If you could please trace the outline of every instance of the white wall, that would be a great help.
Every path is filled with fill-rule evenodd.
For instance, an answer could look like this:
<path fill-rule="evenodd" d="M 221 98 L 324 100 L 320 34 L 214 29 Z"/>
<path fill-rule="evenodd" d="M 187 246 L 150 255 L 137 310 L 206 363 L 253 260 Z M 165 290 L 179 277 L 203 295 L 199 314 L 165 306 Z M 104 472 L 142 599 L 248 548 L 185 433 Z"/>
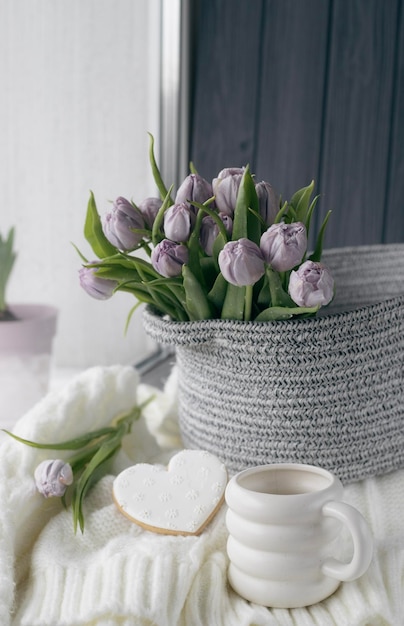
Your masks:
<path fill-rule="evenodd" d="M 74 242 L 91 259 L 92 254 L 82 235 L 89 189 L 94 191 L 100 214 L 118 194 L 139 201 L 155 192 L 148 165 L 148 130 L 158 136 L 158 71 L 159 45 L 158 4 L 153 0 L 0 0 L 0 229 L 3 234 L 15 224 L 18 257 L 8 291 L 9 302 L 44 302 L 56 305 L 60 310 L 58 333 L 54 345 L 54 364 L 63 367 L 86 367 L 96 364 L 131 363 L 140 359 L 153 345 L 143 332 L 139 313 L 133 318 L 127 337 L 123 335 L 126 315 L 136 301 L 127 294 L 117 294 L 109 301 L 101 302 L 91 299 L 79 286 L 77 273 L 81 262 L 70 242 Z"/>

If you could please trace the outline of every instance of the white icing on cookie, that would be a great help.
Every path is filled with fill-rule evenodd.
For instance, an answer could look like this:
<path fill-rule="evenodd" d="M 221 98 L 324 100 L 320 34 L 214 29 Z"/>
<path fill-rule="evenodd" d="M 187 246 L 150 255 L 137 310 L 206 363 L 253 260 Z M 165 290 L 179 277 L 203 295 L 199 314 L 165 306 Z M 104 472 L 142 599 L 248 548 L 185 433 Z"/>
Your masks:
<path fill-rule="evenodd" d="M 227 473 L 225 465 L 216 457 L 207 451 L 183 450 L 171 459 L 167 468 L 161 466 L 141 463 L 126 469 L 117 476 L 113 485 L 113 496 L 119 510 L 131 520 L 149 530 L 165 534 L 198 535 L 222 505 L 227 481 Z"/>

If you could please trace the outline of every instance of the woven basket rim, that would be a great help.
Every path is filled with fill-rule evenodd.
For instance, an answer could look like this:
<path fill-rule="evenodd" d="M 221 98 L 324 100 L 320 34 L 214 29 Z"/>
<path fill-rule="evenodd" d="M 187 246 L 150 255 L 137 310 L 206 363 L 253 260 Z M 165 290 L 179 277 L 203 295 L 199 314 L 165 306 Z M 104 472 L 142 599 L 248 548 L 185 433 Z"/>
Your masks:
<path fill-rule="evenodd" d="M 309 332 L 314 329 L 330 329 L 341 326 L 348 322 L 352 324 L 359 318 L 363 324 L 367 318 L 374 318 L 383 316 L 390 311 L 402 308 L 404 314 L 404 294 L 376 304 L 367 305 L 351 311 L 337 312 L 317 317 L 307 318 L 295 318 L 287 320 L 269 321 L 251 321 L 214 319 L 191 321 L 181 321 L 171 320 L 168 316 L 164 316 L 150 306 L 147 306 L 143 314 L 143 319 L 146 331 L 153 336 L 155 331 L 170 334 L 167 343 L 175 343 L 175 335 L 189 337 L 189 343 L 194 343 L 200 334 L 209 330 L 215 335 L 220 331 L 233 333 L 238 331 L 244 332 L 248 329 L 249 333 L 261 333 L 263 329 L 276 329 L 277 334 L 284 334 L 288 336 L 296 331 Z M 205 342 L 208 338 L 201 335 L 200 342 Z"/>
<path fill-rule="evenodd" d="M 329 311 L 325 308 L 317 316 L 305 318 L 296 317 L 288 320 L 268 321 L 245 321 L 241 320 L 213 319 L 190 321 L 176 321 L 161 313 L 151 305 L 147 305 L 143 313 L 143 321 L 146 332 L 153 338 L 162 343 L 177 345 L 183 345 L 207 342 L 220 334 L 224 338 L 239 340 L 248 332 L 248 336 L 255 335 L 260 338 L 264 332 L 276 336 L 278 340 L 289 339 L 298 333 L 302 335 L 312 336 L 313 332 L 343 333 L 349 327 L 359 324 L 366 324 L 379 318 L 383 323 L 388 323 L 388 318 L 400 316 L 404 320 L 404 284 L 403 293 L 399 295 L 384 298 L 380 295 L 380 300 L 366 304 L 361 304 L 347 310 Z M 339 248 L 324 250 L 325 265 L 327 257 L 337 256 L 369 254 L 373 255 L 396 252 L 404 255 L 404 244 L 377 244 L 373 245 Z"/>

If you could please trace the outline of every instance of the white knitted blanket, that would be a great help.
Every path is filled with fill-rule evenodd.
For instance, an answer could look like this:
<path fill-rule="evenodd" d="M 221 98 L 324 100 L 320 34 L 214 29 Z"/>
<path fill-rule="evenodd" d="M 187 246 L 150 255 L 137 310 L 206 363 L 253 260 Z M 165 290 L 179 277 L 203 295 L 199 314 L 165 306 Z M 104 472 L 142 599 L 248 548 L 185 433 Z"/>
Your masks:
<path fill-rule="evenodd" d="M 48 452 L 29 448 L 0 433 L 0 626 L 287 626 L 402 626 L 404 622 L 404 470 L 350 485 L 346 489 L 346 500 L 358 508 L 370 524 L 375 540 L 375 555 L 367 574 L 357 581 L 342 584 L 335 594 L 323 602 L 308 608 L 288 610 L 272 610 L 246 602 L 228 587 L 226 576 L 228 562 L 225 549 L 227 536 L 224 520 L 225 505 L 199 537 L 163 536 L 144 530 L 126 519 L 115 507 L 111 494 L 113 475 L 104 477 L 87 496 L 85 507 L 85 533 L 73 534 L 71 511 L 62 509 L 59 499 L 45 499 L 34 489 L 33 472 L 38 462 L 50 456 Z M 109 423 L 116 414 L 126 410 L 153 392 L 157 397 L 146 411 L 145 417 L 136 423 L 113 467 L 113 474 L 136 462 L 166 462 L 179 446 L 176 424 L 176 383 L 174 370 L 164 393 L 139 385 L 136 372 L 130 367 L 115 366 L 107 368 L 94 368 L 81 374 L 61 391 L 50 393 L 17 423 L 15 432 L 28 439 L 47 441 L 64 440 Z"/>

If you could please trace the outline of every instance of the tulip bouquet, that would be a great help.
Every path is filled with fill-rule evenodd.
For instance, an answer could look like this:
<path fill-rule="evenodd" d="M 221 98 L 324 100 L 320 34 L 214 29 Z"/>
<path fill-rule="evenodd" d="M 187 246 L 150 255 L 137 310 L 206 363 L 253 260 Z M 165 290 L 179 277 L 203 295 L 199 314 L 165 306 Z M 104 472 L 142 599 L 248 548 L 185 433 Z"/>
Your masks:
<path fill-rule="evenodd" d="M 287 319 L 299 315 L 312 315 L 333 299 L 334 281 L 329 271 L 321 262 L 323 236 L 330 212 L 326 216 L 321 226 L 313 252 L 309 256 L 307 250 L 309 230 L 318 195 L 312 199 L 314 182 L 296 192 L 289 201 L 282 202 L 268 182 L 255 182 L 249 167 L 223 169 L 211 183 L 199 175 L 191 162 L 190 173 L 173 196 L 173 186 L 167 189 L 162 179 L 154 154 L 154 138 L 150 136 L 149 158 L 160 198 L 148 198 L 137 204 L 122 197 L 117 199 L 103 217 L 99 216 L 94 196 L 90 194 L 85 225 L 85 236 L 98 259 L 89 261 L 80 253 L 84 263 L 79 273 L 81 286 L 96 299 L 107 299 L 117 291 L 131 292 L 137 300 L 128 317 L 140 303 L 147 303 L 173 320 L 184 321 L 219 318 L 223 319 L 267 321 Z M 144 251 L 140 256 L 132 253 Z"/>

